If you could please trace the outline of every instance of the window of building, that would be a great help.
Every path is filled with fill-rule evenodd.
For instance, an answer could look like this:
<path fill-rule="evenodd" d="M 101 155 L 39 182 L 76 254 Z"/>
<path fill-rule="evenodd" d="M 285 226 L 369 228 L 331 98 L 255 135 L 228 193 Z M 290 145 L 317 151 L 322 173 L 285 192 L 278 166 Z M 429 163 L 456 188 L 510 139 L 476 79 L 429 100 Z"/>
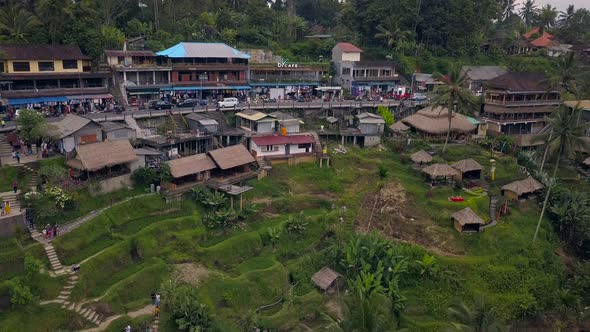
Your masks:
<path fill-rule="evenodd" d="M 39 67 L 39 71 L 54 71 L 54 62 L 40 62 L 38 63 Z"/>
<path fill-rule="evenodd" d="M 78 69 L 78 61 L 76 60 L 63 60 L 63 69 Z"/>
<path fill-rule="evenodd" d="M 5 72 L 4 66 L 4 62 L 0 62 L 0 72 Z"/>
<path fill-rule="evenodd" d="M 370 77 L 374 77 L 378 76 L 379 70 L 377 69 L 368 69 L 367 72 L 367 76 Z"/>
<path fill-rule="evenodd" d="M 13 62 L 13 70 L 16 72 L 29 72 L 30 70 L 30 66 L 29 62 Z"/>
<path fill-rule="evenodd" d="M 342 75 L 350 75 L 351 71 L 351 69 L 349 68 L 342 68 Z"/>
<path fill-rule="evenodd" d="M 264 152 L 271 152 L 275 151 L 273 152 L 279 151 L 279 146 L 267 145 L 268 146 L 264 146 L 262 150 Z"/>

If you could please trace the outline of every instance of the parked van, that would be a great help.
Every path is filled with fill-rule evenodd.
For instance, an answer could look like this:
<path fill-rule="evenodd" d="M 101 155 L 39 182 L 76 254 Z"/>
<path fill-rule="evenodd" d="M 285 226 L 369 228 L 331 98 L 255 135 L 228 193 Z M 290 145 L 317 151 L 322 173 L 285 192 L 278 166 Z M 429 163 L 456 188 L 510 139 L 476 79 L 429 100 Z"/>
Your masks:
<path fill-rule="evenodd" d="M 239 100 L 236 98 L 224 98 L 223 100 L 218 102 L 218 107 L 221 108 L 231 107 L 235 107 L 239 104 Z"/>

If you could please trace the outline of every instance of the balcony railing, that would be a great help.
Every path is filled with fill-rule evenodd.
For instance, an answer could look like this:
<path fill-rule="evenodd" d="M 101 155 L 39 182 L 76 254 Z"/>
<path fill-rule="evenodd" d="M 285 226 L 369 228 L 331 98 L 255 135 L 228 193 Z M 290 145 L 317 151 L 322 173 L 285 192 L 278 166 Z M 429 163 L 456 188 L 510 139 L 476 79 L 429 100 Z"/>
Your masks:
<path fill-rule="evenodd" d="M 520 101 L 504 100 L 506 101 L 486 98 L 485 100 L 486 104 L 506 106 L 525 106 L 554 105 L 556 106 L 561 104 L 563 102 L 560 100 L 518 100 Z"/>

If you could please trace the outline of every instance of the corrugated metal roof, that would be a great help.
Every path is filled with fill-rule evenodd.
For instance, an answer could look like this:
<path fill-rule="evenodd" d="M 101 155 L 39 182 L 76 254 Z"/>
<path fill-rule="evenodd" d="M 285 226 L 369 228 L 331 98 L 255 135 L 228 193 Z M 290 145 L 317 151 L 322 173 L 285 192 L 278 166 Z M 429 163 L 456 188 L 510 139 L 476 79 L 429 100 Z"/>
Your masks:
<path fill-rule="evenodd" d="M 235 114 L 238 118 L 239 117 L 252 121 L 258 121 L 267 117 L 274 117 L 268 114 L 256 111 L 244 110 L 246 111 L 239 112 Z"/>
<path fill-rule="evenodd" d="M 187 42 L 181 42 L 165 50 L 155 53 L 159 56 L 164 56 L 172 58 L 228 58 L 249 59 L 250 55 L 231 47 L 224 43 L 209 43 Z"/>
<path fill-rule="evenodd" d="M 473 81 L 485 81 L 490 80 L 506 73 L 507 73 L 507 70 L 501 67 L 497 66 L 463 66 L 463 70 L 469 79 Z"/>

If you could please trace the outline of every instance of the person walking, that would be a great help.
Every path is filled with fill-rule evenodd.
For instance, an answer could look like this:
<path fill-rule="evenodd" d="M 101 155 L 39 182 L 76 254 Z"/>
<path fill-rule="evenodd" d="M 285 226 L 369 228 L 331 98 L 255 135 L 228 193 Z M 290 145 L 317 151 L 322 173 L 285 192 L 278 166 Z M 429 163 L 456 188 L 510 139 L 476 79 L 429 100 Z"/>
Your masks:
<path fill-rule="evenodd" d="M 43 239 L 47 239 L 47 231 L 45 227 L 42 231 Z"/>
<path fill-rule="evenodd" d="M 156 306 L 159 306 L 160 304 L 160 294 L 158 294 L 160 293 L 156 294 Z"/>
<path fill-rule="evenodd" d="M 9 215 L 11 212 L 11 206 L 9 201 L 6 202 L 5 212 L 6 210 L 6 215 Z"/>
<path fill-rule="evenodd" d="M 2 118 L 1 123 L 2 128 L 6 127 L 5 126 L 5 120 L 3 119 Z"/>
<path fill-rule="evenodd" d="M 17 151 L 15 155 L 16 161 L 17 159 L 17 164 L 20 164 L 20 153 Z"/>
<path fill-rule="evenodd" d="M 12 186 L 15 194 L 16 192 L 17 194 L 18 184 L 18 183 L 15 179 L 12 184 Z"/>
<path fill-rule="evenodd" d="M 152 291 L 151 294 L 152 305 L 155 305 L 156 303 L 156 295 L 155 291 Z"/>

